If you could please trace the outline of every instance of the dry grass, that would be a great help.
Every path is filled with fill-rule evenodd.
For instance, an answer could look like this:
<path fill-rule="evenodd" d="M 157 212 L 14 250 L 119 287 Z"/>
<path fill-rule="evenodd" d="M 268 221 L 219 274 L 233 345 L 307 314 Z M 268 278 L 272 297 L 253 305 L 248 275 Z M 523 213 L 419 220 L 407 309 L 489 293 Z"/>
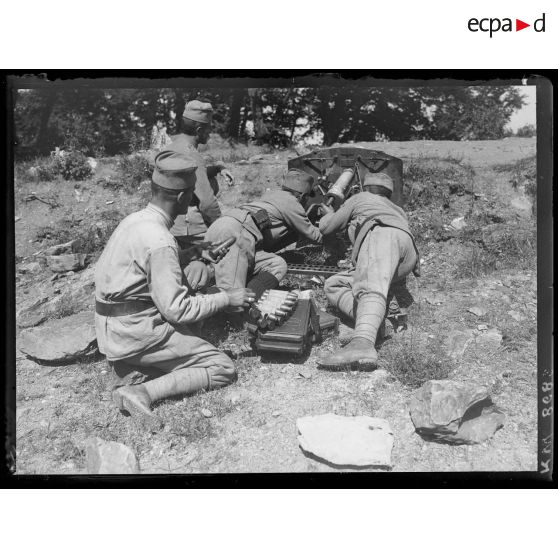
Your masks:
<path fill-rule="evenodd" d="M 226 389 L 159 403 L 154 410 L 167 424 L 158 435 L 147 434 L 113 408 L 108 390 L 109 378 L 102 360 L 87 359 L 75 365 L 45 368 L 27 360 L 18 364 L 18 411 L 24 411 L 18 421 L 18 473 L 84 472 L 84 441 L 93 435 L 127 444 L 137 453 L 143 471 L 165 473 L 248 471 L 329 471 L 328 467 L 305 458 L 297 447 L 295 420 L 301 416 L 331 412 L 349 416 L 363 414 L 387 418 L 395 432 L 394 462 L 397 470 L 455 470 L 460 459 L 459 448 L 426 447 L 413 432 L 405 406 L 411 391 L 428 379 L 457 378 L 491 387 L 508 414 L 507 426 L 489 443 L 475 449 L 470 461 L 478 469 L 520 469 L 533 465 L 536 453 L 536 407 L 534 373 L 536 358 L 536 300 L 534 281 L 513 278 L 520 272 L 535 274 L 534 224 L 506 213 L 504 197 L 473 205 L 469 191 L 472 179 L 475 190 L 490 194 L 492 176 L 474 175 L 458 155 L 414 161 L 405 167 L 411 222 L 422 254 L 429 257 L 419 289 L 412 279 L 408 286 L 418 302 L 424 293 L 443 293 L 447 300 L 438 307 L 421 302 L 411 306 L 408 331 L 385 341 L 379 350 L 380 366 L 388 370 L 388 379 L 377 383 L 373 373 L 320 371 L 315 364 L 317 353 L 335 349 L 339 345 L 336 337 L 329 337 L 304 358 L 257 355 L 235 360 L 240 380 Z M 100 249 L 123 214 L 130 212 L 123 192 L 113 190 L 119 207 L 106 215 L 105 197 L 92 218 L 55 221 L 41 238 L 53 245 L 80 236 L 94 253 Z M 229 192 L 230 203 L 256 197 L 281 174 L 281 165 L 268 170 L 266 163 L 253 168 L 235 163 L 266 151 L 259 147 L 219 144 L 209 148 L 212 157 L 230 162 L 232 173 L 244 182 Z M 447 356 L 446 335 L 455 328 L 475 331 L 480 322 L 500 330 L 504 339 L 497 358 L 470 350 L 459 361 Z M 218 346 L 246 340 L 238 329 L 217 317 L 207 322 L 202 335 Z M 466 215 L 468 228 L 452 235 L 443 227 L 457 215 Z M 507 300 L 493 287 L 497 278 L 508 278 L 511 285 Z M 465 311 L 474 303 L 486 306 L 488 314 L 479 319 Z M 309 278 L 289 277 L 285 284 L 294 288 Z M 70 299 L 60 301 L 60 314 L 72 311 Z M 308 248 L 306 255 L 321 262 L 325 254 Z M 512 168 L 501 172 L 502 182 L 509 188 Z M 90 182 L 94 195 L 113 194 Z M 510 309 L 522 313 L 518 321 L 509 318 Z M 321 305 L 327 305 L 321 290 L 316 288 Z M 142 202 L 135 191 L 132 202 L 139 207 Z M 481 300 L 483 290 L 490 294 Z"/>

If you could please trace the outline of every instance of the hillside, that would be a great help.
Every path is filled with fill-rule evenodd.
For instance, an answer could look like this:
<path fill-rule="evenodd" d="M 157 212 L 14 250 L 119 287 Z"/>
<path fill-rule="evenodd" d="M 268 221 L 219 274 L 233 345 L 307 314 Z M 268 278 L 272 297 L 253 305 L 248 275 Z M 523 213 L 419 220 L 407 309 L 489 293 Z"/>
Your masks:
<path fill-rule="evenodd" d="M 422 257 L 422 278 L 407 281 L 415 301 L 409 317 L 409 329 L 386 340 L 381 347 L 379 367 L 387 373 L 327 372 L 315 368 L 316 354 L 340 343 L 338 337 L 329 337 L 306 358 L 272 360 L 253 355 L 238 358 L 239 382 L 225 389 L 158 405 L 155 411 L 166 420 L 165 430 L 156 435 L 145 434 L 113 408 L 106 389 L 107 377 L 104 360 L 94 355 L 69 365 L 43 366 L 17 353 L 17 473 L 85 474 L 84 442 L 90 435 L 122 442 L 136 450 L 143 473 L 292 472 L 332 471 L 328 465 L 307 458 L 298 447 L 295 422 L 299 416 L 331 412 L 349 416 L 363 414 L 388 419 L 394 432 L 393 471 L 437 471 L 536 470 L 537 435 L 536 394 L 536 298 L 535 139 L 510 138 L 496 141 L 456 142 L 403 142 L 360 144 L 404 159 L 406 206 Z M 139 162 L 132 157 L 125 163 L 117 158 L 99 160 L 93 176 L 82 182 L 61 180 L 40 181 L 29 172 L 33 162 L 16 165 L 15 201 L 17 338 L 35 324 L 91 309 L 92 267 L 109 235 L 122 217 L 142 207 L 150 194 Z M 458 379 L 487 387 L 507 416 L 505 425 L 488 442 L 475 446 L 451 446 L 426 442 L 416 434 L 408 412 L 409 395 L 425 381 L 438 378 Z M 214 138 L 208 152 L 227 163 L 237 182 L 233 189 L 221 184 L 220 203 L 232 207 L 278 185 L 292 151 L 273 151 L 251 147 L 232 147 Z M 49 246 L 79 238 L 93 260 L 84 271 L 56 275 L 45 265 L 44 252 Z M 244 336 L 217 317 L 207 321 L 202 332 L 224 348 Z M 449 226 L 453 220 L 463 216 L 464 227 L 458 230 Z M 480 306 L 485 313 L 478 317 L 467 309 Z M 288 279 L 295 288 L 296 278 Z"/>

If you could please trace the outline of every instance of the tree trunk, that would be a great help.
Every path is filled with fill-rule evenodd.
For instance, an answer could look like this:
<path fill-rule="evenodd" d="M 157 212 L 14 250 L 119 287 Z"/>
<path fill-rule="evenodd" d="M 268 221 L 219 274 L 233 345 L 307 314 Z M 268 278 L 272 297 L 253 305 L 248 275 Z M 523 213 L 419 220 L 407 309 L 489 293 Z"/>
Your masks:
<path fill-rule="evenodd" d="M 242 121 L 239 130 L 239 138 L 241 137 L 244 142 L 246 143 L 246 127 L 249 111 L 248 103 L 245 103 L 242 109 Z"/>
<path fill-rule="evenodd" d="M 45 92 L 44 104 L 41 108 L 38 131 L 34 143 L 34 150 L 35 150 L 41 153 L 46 153 L 50 150 L 50 146 L 46 145 L 48 130 L 48 123 L 56 100 L 57 94 L 56 90 L 48 88 Z"/>
<path fill-rule="evenodd" d="M 263 120 L 263 114 L 260 99 L 260 93 L 258 89 L 249 89 L 248 92 L 250 97 L 252 117 L 254 123 L 254 127 L 255 139 L 259 140 L 267 135 L 268 131 L 266 126 Z"/>
<path fill-rule="evenodd" d="M 175 96 L 173 112 L 175 112 L 174 134 L 180 133 L 181 129 L 182 121 L 182 117 L 186 104 L 185 97 L 182 90 L 175 90 Z"/>
<path fill-rule="evenodd" d="M 227 133 L 230 139 L 237 141 L 239 141 L 241 117 L 241 113 L 244 97 L 244 91 L 241 89 L 235 89 L 232 95 L 230 105 L 229 120 L 227 128 Z"/>

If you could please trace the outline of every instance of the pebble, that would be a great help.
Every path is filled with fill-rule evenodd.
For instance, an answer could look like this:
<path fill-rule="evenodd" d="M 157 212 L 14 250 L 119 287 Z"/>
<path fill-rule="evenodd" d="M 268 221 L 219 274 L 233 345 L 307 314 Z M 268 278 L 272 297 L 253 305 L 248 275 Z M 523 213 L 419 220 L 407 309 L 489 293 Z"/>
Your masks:
<path fill-rule="evenodd" d="M 479 324 L 478 323 L 477 328 L 480 331 L 484 331 L 488 330 L 488 325 L 486 324 Z"/>
<path fill-rule="evenodd" d="M 273 417 L 279 417 L 281 414 L 282 413 L 278 411 L 274 411 L 272 414 Z"/>
<path fill-rule="evenodd" d="M 523 317 L 523 316 L 520 312 L 513 310 L 509 311 L 507 313 L 510 317 L 516 321 L 521 321 Z"/>
<path fill-rule="evenodd" d="M 200 408 L 200 412 L 205 418 L 209 418 L 213 417 L 213 413 L 208 409 L 202 408 L 201 410 Z"/>
<path fill-rule="evenodd" d="M 479 307 L 474 306 L 476 307 L 467 308 L 469 309 L 467 311 L 479 317 L 483 316 L 488 312 L 484 309 Z"/>

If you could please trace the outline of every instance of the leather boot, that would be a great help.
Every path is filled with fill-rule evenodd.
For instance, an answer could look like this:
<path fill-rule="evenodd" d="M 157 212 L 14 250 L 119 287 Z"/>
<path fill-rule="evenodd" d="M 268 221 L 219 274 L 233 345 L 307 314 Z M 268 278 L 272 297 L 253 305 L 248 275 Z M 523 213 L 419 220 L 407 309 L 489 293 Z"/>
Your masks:
<path fill-rule="evenodd" d="M 353 365 L 358 365 L 360 369 L 374 369 L 377 364 L 377 354 L 372 341 L 360 337 L 354 337 L 345 347 L 332 354 L 319 357 L 318 361 L 318 365 L 327 369 L 340 369 L 349 368 Z"/>
<path fill-rule="evenodd" d="M 121 411 L 126 411 L 144 428 L 154 432 L 161 430 L 163 426 L 162 422 L 151 410 L 151 400 L 144 385 L 133 385 L 118 388 L 112 393 L 113 401 Z"/>

